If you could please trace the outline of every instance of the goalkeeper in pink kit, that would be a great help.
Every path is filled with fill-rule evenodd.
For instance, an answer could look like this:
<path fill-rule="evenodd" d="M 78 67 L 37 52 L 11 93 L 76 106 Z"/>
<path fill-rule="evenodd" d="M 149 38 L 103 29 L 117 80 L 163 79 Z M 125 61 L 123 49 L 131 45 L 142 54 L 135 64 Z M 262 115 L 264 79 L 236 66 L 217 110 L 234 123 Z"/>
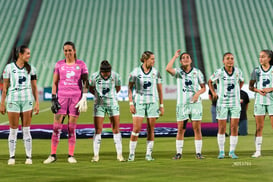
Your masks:
<path fill-rule="evenodd" d="M 88 72 L 86 64 L 82 61 L 77 59 L 75 46 L 73 42 L 65 42 L 63 48 L 65 59 L 57 62 L 54 69 L 53 81 L 52 90 L 52 105 L 51 109 L 54 114 L 53 131 L 51 141 L 51 153 L 49 157 L 44 161 L 44 164 L 48 164 L 57 161 L 56 152 L 59 141 L 64 119 L 67 114 L 68 116 L 68 142 L 69 146 L 68 151 L 68 163 L 78 163 L 74 157 L 74 152 L 76 139 L 76 135 L 75 131 L 78 118 L 80 112 L 86 112 L 87 108 L 87 104 L 88 78 Z"/>

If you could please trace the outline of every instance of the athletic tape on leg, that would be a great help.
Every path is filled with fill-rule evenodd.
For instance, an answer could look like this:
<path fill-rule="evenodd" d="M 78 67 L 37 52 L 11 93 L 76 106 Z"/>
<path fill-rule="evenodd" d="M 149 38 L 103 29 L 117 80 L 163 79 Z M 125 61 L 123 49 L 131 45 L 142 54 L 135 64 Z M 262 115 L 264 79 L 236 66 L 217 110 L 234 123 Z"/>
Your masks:
<path fill-rule="evenodd" d="M 139 136 L 139 133 L 136 133 L 132 131 L 131 135 L 132 134 L 134 136 Z"/>

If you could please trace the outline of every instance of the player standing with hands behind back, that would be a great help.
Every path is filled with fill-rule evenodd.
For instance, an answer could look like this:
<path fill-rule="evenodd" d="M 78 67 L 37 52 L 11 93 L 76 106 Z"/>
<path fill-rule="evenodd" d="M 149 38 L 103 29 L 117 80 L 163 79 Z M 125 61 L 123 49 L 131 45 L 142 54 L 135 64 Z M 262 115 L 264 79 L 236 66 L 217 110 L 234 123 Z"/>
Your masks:
<path fill-rule="evenodd" d="M 226 123 L 229 112 L 231 117 L 230 124 L 231 131 L 230 140 L 230 144 L 229 157 L 234 158 L 232 159 L 237 159 L 238 157 L 235 153 L 236 146 L 238 142 L 238 127 L 241 109 L 240 98 L 240 90 L 244 83 L 244 79 L 242 75 L 242 71 L 238 68 L 234 66 L 234 57 L 232 53 L 228 52 L 223 55 L 223 62 L 224 66 L 216 71 L 214 73 L 210 78 L 208 82 L 208 85 L 211 91 L 212 95 L 212 99 L 217 100 L 217 104 L 216 108 L 218 123 L 218 132 L 217 139 L 219 148 L 219 152 L 218 159 L 223 159 L 225 156 L 224 148 L 225 142 Z M 217 84 L 217 94 L 215 91 L 213 84 Z"/>
<path fill-rule="evenodd" d="M 68 142 L 69 146 L 68 157 L 68 163 L 77 163 L 76 159 L 74 157 L 74 152 L 76 140 L 76 133 L 75 133 L 77 121 L 79 116 L 79 112 L 86 112 L 87 108 L 87 103 L 88 81 L 88 72 L 86 64 L 82 61 L 77 59 L 75 46 L 73 42 L 65 42 L 63 48 L 65 59 L 57 62 L 54 69 L 53 81 L 52 90 L 52 105 L 51 109 L 54 114 L 53 132 L 51 142 L 51 154 L 44 162 L 44 164 L 48 164 L 57 161 L 56 153 L 65 116 L 68 115 Z"/>
<path fill-rule="evenodd" d="M 5 103 L 5 99 L 7 103 L 7 111 L 9 120 L 10 130 L 8 139 L 10 159 L 8 161 L 8 165 L 15 165 L 15 153 L 17 137 L 19 123 L 19 119 L 21 116 L 22 126 L 22 130 L 25 149 L 26 154 L 26 158 L 25 164 L 32 164 L 32 139 L 30 131 L 30 127 L 31 123 L 33 107 L 33 101 L 32 94 L 35 100 L 35 104 L 34 108 L 35 114 L 39 114 L 39 105 L 37 83 L 37 76 L 36 69 L 32 66 L 28 64 L 30 57 L 30 51 L 28 47 L 23 45 L 16 49 L 14 57 L 15 58 L 15 62 L 10 63 L 5 67 L 3 75 L 4 82 L 3 86 L 3 90 L 0 109 L 1 114 L 5 114 L 6 110 Z"/>

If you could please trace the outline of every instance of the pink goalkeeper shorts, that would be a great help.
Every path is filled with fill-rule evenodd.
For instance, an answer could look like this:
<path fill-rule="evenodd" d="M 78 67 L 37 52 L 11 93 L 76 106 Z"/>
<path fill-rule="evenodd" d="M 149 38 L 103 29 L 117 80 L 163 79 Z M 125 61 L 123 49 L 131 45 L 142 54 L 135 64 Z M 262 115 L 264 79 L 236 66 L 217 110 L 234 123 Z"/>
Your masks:
<path fill-rule="evenodd" d="M 75 107 L 79 101 L 81 97 L 80 95 L 80 97 L 66 98 L 58 98 L 58 100 L 61 106 L 61 110 L 60 108 L 59 111 L 55 114 L 68 115 L 77 117 L 79 116 L 79 112 L 77 107 L 76 109 Z"/>

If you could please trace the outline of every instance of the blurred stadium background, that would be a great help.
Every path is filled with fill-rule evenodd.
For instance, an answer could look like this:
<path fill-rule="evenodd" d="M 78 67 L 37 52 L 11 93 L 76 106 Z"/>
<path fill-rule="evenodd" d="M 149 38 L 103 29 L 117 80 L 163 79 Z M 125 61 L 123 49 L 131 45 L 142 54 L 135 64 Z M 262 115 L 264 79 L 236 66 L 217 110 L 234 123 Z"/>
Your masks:
<path fill-rule="evenodd" d="M 156 66 L 163 75 L 165 96 L 175 97 L 175 81 L 165 72 L 165 67 L 177 49 L 189 52 L 192 56 L 194 66 L 202 70 L 207 80 L 216 69 L 222 66 L 222 54 L 228 51 L 235 54 L 235 64 L 243 70 L 246 85 L 253 68 L 259 64 L 258 57 L 261 49 L 273 49 L 273 0 L 0 0 L 0 59 L 0 74 L 8 62 L 12 61 L 12 52 L 14 48 L 24 44 L 28 44 L 32 55 L 30 63 L 38 69 L 38 83 L 42 100 L 44 93 L 44 89 L 51 86 L 53 69 L 56 62 L 64 58 L 62 48 L 64 41 L 73 41 L 76 45 L 77 57 L 85 61 L 91 74 L 99 69 L 99 63 L 105 59 L 109 60 L 115 70 L 121 74 L 123 85 L 127 85 L 128 74 L 134 67 L 140 64 L 139 60 L 142 53 L 147 50 L 154 51 L 156 58 Z M 145 140 L 139 140 L 137 162 L 133 163 L 122 163 L 115 162 L 115 153 L 112 139 L 104 139 L 101 151 L 101 162 L 97 164 L 91 164 L 92 150 L 92 142 L 89 138 L 77 140 L 76 156 L 79 163 L 73 166 L 68 164 L 66 160 L 67 152 L 67 140 L 62 140 L 58 152 L 59 159 L 57 163 L 46 167 L 42 162 L 48 155 L 50 148 L 50 140 L 33 140 L 33 154 L 34 165 L 25 167 L 24 162 L 25 157 L 23 143 L 18 141 L 17 149 L 18 165 L 10 167 L 6 165 L 8 157 L 8 148 L 6 138 L 0 141 L 0 146 L 5 146 L 0 149 L 0 170 L 1 182 L 8 181 L 28 181 L 32 179 L 36 181 L 162 181 L 209 181 L 272 181 L 272 130 L 269 122 L 265 123 L 263 145 L 263 157 L 256 159 L 250 158 L 254 148 L 255 121 L 253 115 L 253 100 L 249 109 L 249 136 L 240 136 L 237 151 L 240 158 L 236 161 L 229 159 L 217 160 L 217 143 L 215 137 L 203 137 L 204 143 L 203 150 L 206 160 L 195 160 L 194 155 L 194 144 L 192 136 L 185 138 L 186 142 L 182 161 L 170 160 L 175 151 L 175 137 L 156 138 L 154 155 L 157 160 L 150 164 L 143 159 L 145 148 Z M 32 120 L 32 124 L 51 124 L 53 116 L 49 110 L 50 102 L 41 102 L 41 113 Z M 158 123 L 175 122 L 175 101 L 168 100 L 164 102 L 166 110 L 165 117 L 159 118 Z M 132 119 L 128 109 L 128 103 L 121 101 L 121 122 L 126 123 Z M 204 121 L 210 121 L 210 101 L 204 101 Z M 90 124 L 92 120 L 90 112 L 81 114 L 79 123 Z M 128 140 L 124 138 L 123 142 L 125 158 L 128 153 Z M 0 116 L 1 124 L 8 124 L 7 115 Z M 93 106 L 91 101 L 88 106 L 91 112 Z M 230 144 L 227 136 L 226 150 Z"/>
<path fill-rule="evenodd" d="M 175 85 L 175 79 L 166 74 L 165 67 L 177 49 L 191 53 L 193 60 L 193 65 L 204 72 L 206 79 L 218 68 L 222 66 L 222 54 L 228 51 L 234 53 L 236 65 L 242 69 L 247 84 L 252 70 L 258 63 L 259 50 L 266 49 L 273 49 L 273 35 L 272 0 L 187 0 L 56 0 L 0 0 L 1 13 L 0 28 L 1 55 L 0 72 L 2 73 L 6 64 L 12 60 L 11 54 L 13 49 L 23 44 L 29 45 L 32 55 L 30 63 L 37 68 L 39 77 L 38 84 L 40 89 L 51 86 L 53 69 L 56 61 L 64 58 L 62 48 L 64 42 L 70 40 L 76 44 L 77 57 L 85 61 L 91 74 L 99 69 L 99 63 L 105 59 L 109 60 L 115 70 L 122 75 L 122 85 L 127 85 L 128 74 L 134 67 L 140 64 L 140 56 L 146 50 L 154 51 L 156 58 L 156 66 L 163 75 L 165 90 L 174 92 L 171 86 Z"/>

